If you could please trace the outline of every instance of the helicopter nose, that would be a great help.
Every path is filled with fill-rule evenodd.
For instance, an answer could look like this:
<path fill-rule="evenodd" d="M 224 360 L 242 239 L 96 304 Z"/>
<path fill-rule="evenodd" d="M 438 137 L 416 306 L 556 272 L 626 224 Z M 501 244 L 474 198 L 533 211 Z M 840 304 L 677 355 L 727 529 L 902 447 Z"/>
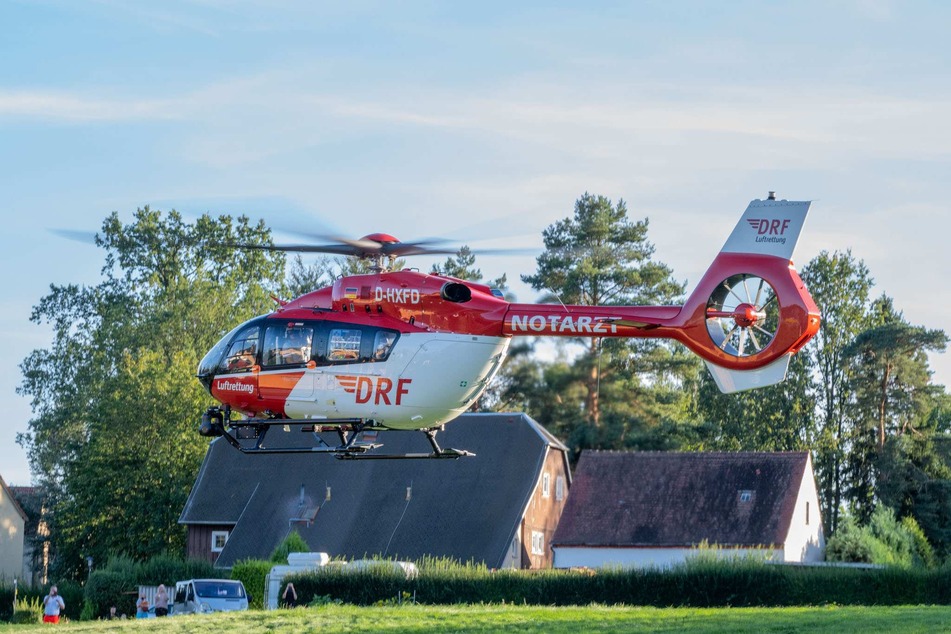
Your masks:
<path fill-rule="evenodd" d="M 212 395 L 211 388 L 212 382 L 214 378 L 214 374 L 209 374 L 203 375 L 199 374 L 197 377 L 202 385 L 203 385 L 210 396 Z"/>
<path fill-rule="evenodd" d="M 217 352 L 213 347 L 204 357 L 200 363 L 196 375 L 198 379 L 211 396 L 211 385 L 216 373 Z"/>

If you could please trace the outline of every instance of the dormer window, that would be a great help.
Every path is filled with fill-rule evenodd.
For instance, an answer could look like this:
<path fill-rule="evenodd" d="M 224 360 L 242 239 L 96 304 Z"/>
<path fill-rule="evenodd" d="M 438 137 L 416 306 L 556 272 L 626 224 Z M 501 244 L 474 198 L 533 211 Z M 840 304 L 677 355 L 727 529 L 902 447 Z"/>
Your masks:
<path fill-rule="evenodd" d="M 738 499 L 741 504 L 751 503 L 753 495 L 753 490 L 739 490 L 738 495 Z"/>

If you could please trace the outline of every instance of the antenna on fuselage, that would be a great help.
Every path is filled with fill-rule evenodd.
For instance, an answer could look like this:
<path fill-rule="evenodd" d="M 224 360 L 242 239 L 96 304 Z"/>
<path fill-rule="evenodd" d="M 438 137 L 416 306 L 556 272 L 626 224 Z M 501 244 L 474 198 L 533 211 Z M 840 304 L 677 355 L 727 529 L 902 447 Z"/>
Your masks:
<path fill-rule="evenodd" d="M 548 290 L 551 291 L 552 296 L 561 304 L 567 314 L 571 312 L 567 309 L 567 307 L 561 299 L 557 292 L 553 289 L 549 287 Z"/>

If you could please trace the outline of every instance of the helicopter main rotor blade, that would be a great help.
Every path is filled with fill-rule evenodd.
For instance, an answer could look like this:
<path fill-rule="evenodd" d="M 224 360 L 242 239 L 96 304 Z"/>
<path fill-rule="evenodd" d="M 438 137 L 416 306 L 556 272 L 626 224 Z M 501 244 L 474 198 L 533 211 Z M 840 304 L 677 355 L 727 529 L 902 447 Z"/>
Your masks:
<path fill-rule="evenodd" d="M 66 229 L 50 228 L 48 231 L 58 236 L 72 240 L 89 244 L 97 244 L 96 240 L 98 235 L 96 232 Z"/>
<path fill-rule="evenodd" d="M 355 246 L 346 244 L 316 245 L 297 244 L 299 245 L 288 244 L 280 245 L 276 244 L 270 245 L 239 243 L 227 243 L 222 246 L 229 248 L 268 251 L 293 252 L 304 253 L 323 253 L 341 255 L 359 255 L 366 250 Z"/>

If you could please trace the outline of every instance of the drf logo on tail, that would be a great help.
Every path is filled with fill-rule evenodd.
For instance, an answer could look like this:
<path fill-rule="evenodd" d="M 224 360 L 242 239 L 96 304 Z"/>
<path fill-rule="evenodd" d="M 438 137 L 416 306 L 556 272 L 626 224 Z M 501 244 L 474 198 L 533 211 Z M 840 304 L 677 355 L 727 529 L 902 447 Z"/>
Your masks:
<path fill-rule="evenodd" d="M 783 235 L 789 226 L 791 221 L 788 219 L 770 219 L 765 218 L 761 219 L 748 219 L 747 221 L 754 230 L 760 235 Z"/>

